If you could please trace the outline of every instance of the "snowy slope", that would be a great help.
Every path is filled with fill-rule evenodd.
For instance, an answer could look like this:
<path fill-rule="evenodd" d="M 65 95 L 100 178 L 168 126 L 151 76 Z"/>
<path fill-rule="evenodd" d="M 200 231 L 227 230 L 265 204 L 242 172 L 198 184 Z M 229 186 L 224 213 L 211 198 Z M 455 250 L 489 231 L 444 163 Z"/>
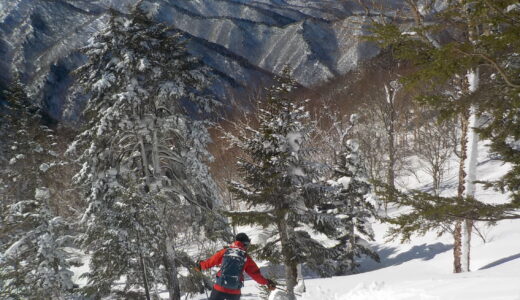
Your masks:
<path fill-rule="evenodd" d="M 354 275 L 320 279 L 306 279 L 307 292 L 297 298 L 301 300 L 464 300 L 520 300 L 520 220 L 499 221 L 496 226 L 490 227 L 482 222 L 477 225 L 486 242 L 475 233 L 472 238 L 472 258 L 471 265 L 472 273 L 452 274 L 452 238 L 448 235 L 439 237 L 434 233 L 430 233 L 423 237 L 414 237 L 410 243 L 402 244 L 397 241 L 388 242 L 385 240 L 386 224 L 374 223 L 374 229 L 377 235 L 374 245 L 378 250 L 382 260 L 380 264 L 370 261 L 363 262 L 360 273 Z M 508 167 L 497 161 L 489 160 L 485 145 L 481 142 L 479 160 L 478 179 L 490 179 L 499 177 Z M 489 202 L 505 202 L 507 197 L 488 190 L 478 189 L 476 194 L 479 199 Z M 243 300 L 258 300 L 258 286 L 251 281 L 247 281 Z M 428 188 L 427 178 L 422 175 L 420 184 L 412 177 L 401 179 L 411 186 Z M 455 179 L 454 172 L 445 182 L 447 187 Z M 206 299 L 202 295 L 196 299 Z M 399 213 L 394 211 L 389 214 Z"/>
<path fill-rule="evenodd" d="M 297 300 L 520 300 L 520 220 L 499 221 L 494 227 L 483 223 L 477 223 L 480 235 L 475 232 L 472 238 L 471 259 L 471 273 L 452 274 L 453 259 L 452 248 L 453 239 L 450 235 L 438 236 L 433 232 L 421 237 L 413 237 L 410 243 L 402 244 L 397 241 L 386 241 L 385 236 L 388 225 L 376 222 L 373 225 L 377 240 L 373 244 L 381 258 L 381 264 L 369 260 L 361 262 L 361 268 L 359 274 L 329 278 L 309 278 L 305 280 L 307 290 Z M 478 178 L 483 179 L 497 178 L 507 170 L 507 166 L 498 161 L 489 159 L 484 143 L 480 143 Z M 259 300 L 259 287 L 253 280 L 247 280 L 243 291 L 242 300 Z M 476 197 L 487 202 L 503 202 L 507 200 L 505 196 L 488 190 L 477 189 Z M 424 176 L 419 176 L 420 182 L 414 177 L 400 178 L 410 186 L 428 189 L 428 179 Z M 262 239 L 261 230 L 254 228 L 240 228 L 253 237 L 253 241 Z M 450 187 L 455 179 L 456 168 L 452 168 L 452 173 L 445 182 L 445 186 Z M 88 264 L 75 270 L 75 279 L 88 270 Z M 206 300 L 206 294 L 199 294 L 191 300 Z M 390 216 L 400 211 L 395 209 L 389 212 Z M 86 284 L 84 279 L 76 282 L 82 285 Z M 278 300 L 273 297 L 269 300 Z"/>
<path fill-rule="evenodd" d="M 432 234 L 426 237 L 414 240 L 408 245 L 400 245 L 396 243 L 386 244 L 379 250 L 382 255 L 382 265 L 377 269 L 359 274 L 329 279 L 315 279 L 307 281 L 308 291 L 301 299 L 368 300 L 377 300 L 382 299 L 389 300 L 420 299 L 443 300 L 454 299 L 493 300 L 505 299 L 520 300 L 520 229 L 520 221 L 505 221 L 490 230 L 488 237 L 489 241 L 485 244 L 474 235 L 472 251 L 473 260 L 472 265 L 473 272 L 461 274 L 452 274 L 452 242 L 449 236 L 438 238 Z M 375 229 L 379 232 L 386 226 L 378 225 Z"/>

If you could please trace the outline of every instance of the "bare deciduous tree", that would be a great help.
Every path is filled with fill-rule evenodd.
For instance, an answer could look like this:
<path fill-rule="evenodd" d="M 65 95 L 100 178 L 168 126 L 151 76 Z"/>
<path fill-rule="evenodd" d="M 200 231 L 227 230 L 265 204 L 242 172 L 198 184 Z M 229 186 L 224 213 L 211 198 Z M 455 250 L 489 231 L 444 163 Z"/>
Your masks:
<path fill-rule="evenodd" d="M 457 143 L 458 129 L 455 120 L 439 120 L 436 112 L 422 109 L 416 113 L 414 133 L 413 152 L 421 159 L 426 173 L 432 177 L 432 188 L 434 196 L 441 194 L 441 183 L 448 168 L 450 159 L 456 149 Z"/>
<path fill-rule="evenodd" d="M 400 173 L 406 166 L 406 155 L 409 150 L 409 142 L 408 133 L 410 125 L 410 106 L 409 101 L 403 97 L 399 97 L 402 86 L 398 81 L 394 80 L 384 84 L 379 94 L 372 95 L 368 98 L 366 103 L 359 108 L 361 120 L 358 132 L 358 138 L 362 151 L 366 156 L 367 168 L 372 180 L 381 181 L 385 182 L 390 188 L 395 188 L 396 180 L 396 174 Z M 384 205 L 386 211 L 387 207 L 386 202 Z"/>

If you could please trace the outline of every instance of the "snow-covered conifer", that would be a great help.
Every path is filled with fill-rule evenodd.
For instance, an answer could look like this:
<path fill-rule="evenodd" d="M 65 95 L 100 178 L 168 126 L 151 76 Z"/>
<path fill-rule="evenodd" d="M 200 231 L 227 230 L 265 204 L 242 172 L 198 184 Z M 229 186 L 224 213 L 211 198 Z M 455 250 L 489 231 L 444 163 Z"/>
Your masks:
<path fill-rule="evenodd" d="M 71 244 L 71 237 L 66 234 L 69 226 L 63 218 L 54 216 L 51 212 L 49 206 L 50 191 L 45 188 L 37 188 L 33 200 L 21 200 L 8 206 L 7 210 L 2 216 L 2 227 L 1 232 L 9 234 L 9 240 L 4 251 L 0 253 L 0 298 L 5 299 L 64 299 L 73 287 L 71 267 L 73 261 L 69 261 L 73 256 L 67 249 Z"/>
<path fill-rule="evenodd" d="M 30 100 L 27 96 L 24 86 L 17 76 L 8 87 L 5 96 L 7 103 L 2 125 L 4 133 L 3 140 L 6 161 L 2 168 L 2 175 L 5 186 L 5 198 L 6 203 L 13 203 L 18 200 L 31 199 L 34 193 L 35 188 L 41 184 L 40 171 L 35 166 L 49 159 L 48 150 L 43 143 L 47 142 L 44 130 L 47 128 L 41 127 L 41 117 L 38 109 Z"/>
<path fill-rule="evenodd" d="M 334 272 L 338 275 L 351 271 L 358 267 L 357 258 L 366 255 L 379 262 L 379 256 L 370 246 L 367 240 L 374 240 L 374 234 L 370 223 L 374 215 L 374 208 L 370 201 L 372 191 L 362 159 L 358 143 L 355 139 L 349 138 L 350 132 L 357 119 L 357 115 L 351 115 L 350 128 L 338 128 L 339 137 L 341 148 L 335 155 L 332 177 L 328 180 L 330 187 L 328 201 L 320 208 L 340 219 L 343 224 L 336 239 L 340 242 L 334 247 L 337 251 L 337 256 L 333 258 L 336 262 Z M 338 122 L 334 126 L 341 126 Z"/>
<path fill-rule="evenodd" d="M 268 90 L 268 97 L 264 106 L 257 114 L 259 124 L 258 129 L 252 127 L 238 128 L 238 134 L 228 134 L 227 136 L 231 143 L 240 149 L 244 155 L 238 161 L 239 170 L 243 178 L 243 182 L 232 182 L 231 189 L 238 199 L 246 203 L 251 210 L 229 213 L 235 223 L 260 225 L 272 232 L 272 237 L 264 242 L 259 242 L 261 256 L 273 262 L 280 262 L 285 265 L 286 271 L 287 288 L 290 298 L 294 299 L 294 288 L 297 283 L 297 264 L 307 263 L 311 266 L 316 267 L 330 256 L 330 250 L 308 233 L 314 231 L 330 234 L 341 225 L 340 220 L 325 213 L 320 213 L 316 208 L 322 199 L 322 188 L 316 180 L 320 173 L 316 163 L 311 160 L 311 150 L 308 143 L 314 124 L 310 122 L 310 117 L 302 103 L 292 100 L 289 95 L 296 87 L 287 67 L 273 87 Z"/>
<path fill-rule="evenodd" d="M 0 212 L 0 296 L 28 299 L 39 299 L 44 298 L 61 299 L 72 287 L 71 274 L 68 259 L 72 256 L 64 249 L 71 246 L 67 222 L 55 214 L 56 201 L 52 198 L 56 193 L 55 174 L 64 163 L 60 161 L 56 146 L 56 135 L 51 129 L 45 126 L 38 107 L 31 102 L 20 79 L 16 77 L 8 88 L 5 97 L 7 101 L 4 115 L 2 119 L 4 152 L 7 159 L 2 166 L 1 178 L 2 184 L 2 200 Z"/>
<path fill-rule="evenodd" d="M 183 264 L 178 257 L 184 249 L 178 246 L 178 240 L 202 228 L 218 231 L 220 218 L 211 218 L 216 190 L 203 161 L 209 156 L 204 147 L 209 140 L 205 121 L 192 119 L 188 113 L 202 115 L 210 113 L 215 103 L 206 93 L 210 71 L 186 51 L 184 38 L 176 31 L 150 20 L 138 4 L 128 18 L 113 12 L 105 30 L 93 37 L 84 51 L 90 61 L 76 71 L 78 78 L 77 91 L 88 96 L 89 100 L 84 112 L 86 127 L 69 148 L 68 153 L 79 153 L 83 169 L 74 177 L 87 191 L 88 208 L 83 217 L 87 229 L 82 241 L 91 256 L 91 265 L 85 292 L 96 297 L 119 294 L 123 299 L 128 291 L 149 299 L 159 285 L 166 285 L 171 299 L 180 299 L 179 269 Z"/>

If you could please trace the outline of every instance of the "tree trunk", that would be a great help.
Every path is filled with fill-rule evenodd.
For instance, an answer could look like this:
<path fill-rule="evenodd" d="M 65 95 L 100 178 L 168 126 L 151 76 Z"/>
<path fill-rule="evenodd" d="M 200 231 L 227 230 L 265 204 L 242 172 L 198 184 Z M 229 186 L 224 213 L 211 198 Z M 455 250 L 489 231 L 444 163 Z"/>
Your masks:
<path fill-rule="evenodd" d="M 147 185 L 151 184 L 150 183 L 150 176 L 148 168 L 148 161 L 146 153 L 146 150 L 143 137 L 141 135 L 138 136 L 139 140 L 139 144 L 141 149 L 141 158 L 143 166 L 143 176 L 145 176 L 145 180 Z"/>
<path fill-rule="evenodd" d="M 395 150 L 395 126 L 396 118 L 395 99 L 397 91 L 395 88 L 390 85 L 385 85 L 386 101 L 386 106 L 389 111 L 387 113 L 389 118 L 386 130 L 387 130 L 388 146 L 388 153 L 389 157 L 387 173 L 387 180 L 386 184 L 391 188 L 388 197 L 393 200 L 395 198 L 393 190 L 395 187 L 395 165 L 396 161 Z M 385 214 L 387 211 L 387 202 L 385 202 Z"/>
<path fill-rule="evenodd" d="M 479 126 L 476 114 L 477 109 L 474 105 L 470 109 L 468 118 L 469 120 L 469 152 L 469 159 L 467 165 L 466 191 L 465 192 L 467 197 L 475 197 L 475 189 L 476 171 L 478 160 L 478 135 L 475 131 Z M 466 272 L 470 272 L 470 247 L 472 230 L 474 221 L 466 219 L 464 223 L 465 227 L 464 233 L 463 256 L 463 260 L 462 271 Z M 467 83 L 467 94 L 470 95 L 478 91 L 480 75 L 479 68 L 468 70 L 466 75 Z M 470 17 L 466 16 L 468 36 L 469 41 L 474 45 L 480 34 L 478 25 L 474 23 Z M 460 4 L 464 4 L 464 0 L 459 0 Z M 481 24 L 485 27 L 488 24 Z"/>
<path fill-rule="evenodd" d="M 139 253 L 139 258 L 142 276 L 143 276 L 143 284 L 145 291 L 146 299 L 148 300 L 152 299 L 150 298 L 149 285 L 147 275 L 146 268 L 142 252 L 141 245 L 140 235 L 138 231 L 137 234 L 137 245 Z"/>
<path fill-rule="evenodd" d="M 394 172 L 395 165 L 395 161 L 394 136 L 393 127 L 392 125 L 392 130 L 388 132 L 389 152 L 389 161 L 387 173 L 387 185 L 391 188 L 390 191 L 389 198 L 394 201 L 395 195 L 394 197 L 395 181 L 395 170 Z M 385 212 L 386 214 L 388 208 L 388 204 L 386 201 L 385 203 Z"/>
<path fill-rule="evenodd" d="M 460 114 L 461 130 L 460 144 L 459 165 L 458 188 L 457 194 L 458 198 L 462 201 L 464 194 L 465 189 L 466 169 L 467 149 L 468 123 L 468 113 L 469 112 L 465 111 Z M 461 273 L 462 271 L 461 259 L 462 255 L 462 225 L 461 221 L 457 221 L 455 225 L 454 234 L 454 247 L 453 251 L 454 257 L 454 273 Z"/>
<path fill-rule="evenodd" d="M 159 143 L 157 135 L 157 130 L 155 129 L 154 128 L 152 137 L 153 139 L 152 150 L 153 158 L 154 174 L 153 174 L 155 178 L 159 178 L 161 176 L 160 157 L 158 147 Z"/>
<path fill-rule="evenodd" d="M 63 294 L 61 290 L 62 289 L 55 289 L 54 292 L 54 296 L 53 294 L 54 299 L 59 300 L 64 300 Z M 54 258 L 52 262 L 52 266 L 55 274 L 58 274 L 59 272 L 59 263 L 57 258 Z"/>
<path fill-rule="evenodd" d="M 303 274 L 302 269 L 302 264 L 298 264 L 297 267 L 297 273 L 298 291 L 296 292 L 302 293 L 306 292 L 306 288 Z M 300 283 L 301 280 L 301 285 Z"/>
<path fill-rule="evenodd" d="M 454 233 L 454 246 L 453 250 L 454 262 L 454 273 L 460 273 L 462 272 L 461 261 L 462 251 L 461 249 L 462 245 L 461 238 L 462 232 L 462 228 L 461 221 L 457 221 L 455 224 Z"/>
<path fill-rule="evenodd" d="M 478 160 L 478 145 L 479 137 L 477 132 L 475 132 L 475 128 L 478 128 L 480 124 L 476 115 L 476 107 L 472 106 L 470 109 L 470 114 L 468 127 L 468 140 L 469 138 L 468 151 L 469 155 L 466 166 L 466 177 L 465 182 L 466 186 L 465 193 L 466 197 L 475 197 L 475 185 Z M 474 221 L 466 219 L 464 223 L 463 238 L 463 242 L 462 246 L 463 250 L 462 263 L 462 272 L 470 272 L 470 260 L 471 238 Z M 473 80 L 473 84 L 470 81 L 469 90 L 470 94 L 475 91 L 478 84 L 478 80 Z M 472 71 L 473 76 L 478 76 L 478 71 Z"/>
<path fill-rule="evenodd" d="M 462 250 L 462 272 L 470 272 L 470 255 L 471 243 L 471 239 L 473 224 L 474 224 L 473 220 L 465 219 L 463 225 L 463 229 Z"/>
<path fill-rule="evenodd" d="M 167 287 L 169 294 L 169 300 L 181 300 L 180 286 L 178 278 L 178 273 L 175 258 L 176 257 L 173 238 L 167 237 L 165 244 L 166 249 L 165 249 L 163 257 L 163 261 L 165 268 L 166 275 L 167 281 Z"/>
<path fill-rule="evenodd" d="M 294 253 L 291 247 L 289 237 L 290 232 L 288 224 L 286 223 L 285 212 L 279 222 L 278 227 L 280 234 L 280 238 L 282 250 L 282 253 L 284 257 L 285 268 L 286 278 L 286 288 L 288 300 L 296 300 L 296 297 L 294 293 L 294 289 L 297 284 L 297 278 L 298 274 L 297 269 L 297 264 L 294 260 Z"/>
<path fill-rule="evenodd" d="M 137 232 L 137 242 L 138 244 L 140 265 L 143 278 L 143 285 L 145 290 L 146 298 L 148 300 L 150 300 L 149 285 L 144 261 L 141 250 L 141 244 L 139 232 Z M 148 172 L 148 164 L 145 145 L 144 140 L 142 135 L 138 135 L 140 148 L 141 160 L 143 167 L 143 174 L 145 177 L 146 184 L 149 186 L 150 182 L 150 178 Z M 138 219 L 136 214 L 136 220 Z"/>

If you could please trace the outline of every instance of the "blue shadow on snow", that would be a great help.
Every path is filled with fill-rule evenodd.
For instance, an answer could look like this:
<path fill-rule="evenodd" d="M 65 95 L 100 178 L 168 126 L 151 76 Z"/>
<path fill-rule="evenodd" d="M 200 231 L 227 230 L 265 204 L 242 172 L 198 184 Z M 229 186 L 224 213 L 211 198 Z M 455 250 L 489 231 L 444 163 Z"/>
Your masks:
<path fill-rule="evenodd" d="M 492 268 L 510 261 L 520 258 L 520 253 L 513 255 L 503 258 L 491 263 L 484 266 L 479 269 L 479 270 L 483 270 L 487 269 Z"/>
<path fill-rule="evenodd" d="M 393 255 L 397 252 L 398 248 L 394 247 L 375 246 L 374 249 L 379 255 L 381 260 L 380 264 L 367 258 L 360 261 L 360 266 L 359 273 L 371 271 L 401 264 L 415 259 L 430 260 L 439 254 L 453 249 L 453 244 L 444 244 L 439 242 L 434 244 L 423 244 L 414 246 L 407 251 L 394 256 Z"/>

